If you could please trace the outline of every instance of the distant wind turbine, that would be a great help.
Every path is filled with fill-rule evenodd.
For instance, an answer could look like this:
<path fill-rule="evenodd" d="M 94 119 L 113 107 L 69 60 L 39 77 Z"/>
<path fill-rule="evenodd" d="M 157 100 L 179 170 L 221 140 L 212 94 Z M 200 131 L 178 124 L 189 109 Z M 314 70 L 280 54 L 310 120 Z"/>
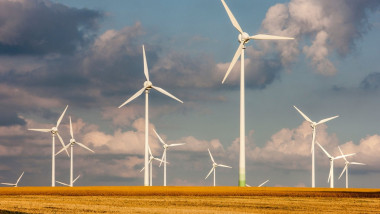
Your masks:
<path fill-rule="evenodd" d="M 218 164 L 215 162 L 213 157 L 209 149 L 208 150 L 209 154 L 211 159 L 213 163 L 212 169 L 210 171 L 205 178 L 206 180 L 213 171 L 214 177 L 214 181 L 213 185 L 215 186 L 216 185 L 215 178 L 216 177 L 215 172 L 216 167 L 217 167 L 221 166 L 219 167 L 233 168 L 230 166 L 219 164 Z"/>
<path fill-rule="evenodd" d="M 63 150 L 67 150 L 67 149 L 70 145 L 71 152 L 70 169 L 70 186 L 72 187 L 74 182 L 80 177 L 78 176 L 74 181 L 73 178 L 73 155 L 74 157 L 73 148 L 75 144 L 76 144 L 80 146 L 89 151 L 94 153 L 94 151 L 90 149 L 86 146 L 83 144 L 76 141 L 73 136 L 73 131 L 71 117 L 69 117 L 70 119 L 70 134 L 71 136 L 70 143 L 65 146 L 55 155 L 57 155 L 63 151 Z M 61 183 L 62 185 L 62 182 L 58 182 Z"/>
<path fill-rule="evenodd" d="M 345 161 L 345 166 L 343 170 L 338 179 L 340 179 L 344 172 L 346 172 L 346 188 L 348 188 L 348 166 L 352 164 L 355 165 L 367 165 L 363 163 L 353 162 L 349 162 L 345 157 L 340 147 L 338 146 L 339 149 Z"/>
<path fill-rule="evenodd" d="M 144 45 L 142 46 L 143 50 L 144 72 L 146 79 L 144 83 L 144 87 L 137 92 L 135 94 L 122 104 L 118 107 L 120 108 L 133 100 L 139 96 L 145 91 L 145 153 L 144 168 L 146 169 L 144 173 L 144 186 L 149 186 L 148 171 L 148 143 L 149 129 L 148 131 L 149 116 L 148 112 L 149 100 L 148 98 L 149 90 L 153 88 L 162 93 L 178 101 L 179 102 L 183 103 L 183 101 L 182 101 L 168 92 L 163 89 L 156 86 L 153 86 L 152 82 L 149 79 L 149 75 L 146 57 L 145 52 Z"/>
<path fill-rule="evenodd" d="M 330 170 L 328 180 L 329 183 L 330 181 L 330 188 L 334 188 L 334 160 L 354 155 L 354 154 L 343 155 L 341 156 L 334 157 L 329 154 L 317 141 L 318 146 L 324 151 L 324 152 L 328 157 L 330 161 Z"/>
<path fill-rule="evenodd" d="M 42 132 L 50 132 L 52 135 L 52 187 L 56 186 L 55 185 L 55 136 L 57 135 L 59 140 L 64 148 L 65 146 L 62 139 L 60 135 L 59 136 L 58 128 L 67 109 L 68 108 L 68 104 L 59 118 L 57 122 L 56 126 L 50 129 L 29 129 L 27 130 Z M 65 150 L 66 152 L 68 156 L 70 156 L 66 148 Z"/>
<path fill-rule="evenodd" d="M 155 133 L 159 140 L 163 145 L 164 150 L 162 158 L 161 157 L 162 162 L 160 163 L 160 167 L 163 161 L 164 163 L 164 185 L 165 187 L 167 183 L 166 180 L 166 152 L 169 147 L 173 147 L 183 145 L 186 143 L 173 144 L 169 144 L 169 145 L 165 143 L 156 131 L 157 130 L 153 129 Z"/>
<path fill-rule="evenodd" d="M 150 169 L 149 178 L 150 178 L 149 181 L 149 186 L 152 186 L 152 161 L 155 160 L 156 160 L 162 163 L 163 161 L 166 165 L 167 162 L 162 160 L 163 159 L 161 159 L 154 157 L 149 146 L 148 145 L 149 156 L 150 154 L 148 163 L 150 164 L 149 169 Z M 145 169 L 145 165 L 140 171 L 140 172 L 144 170 Z"/>
<path fill-rule="evenodd" d="M 238 40 L 240 44 L 223 79 L 222 83 L 224 83 L 229 74 L 240 56 L 241 60 L 240 89 L 240 148 L 239 171 L 239 186 L 244 187 L 246 182 L 245 165 L 245 85 L 244 62 L 244 56 L 245 44 L 252 40 L 289 40 L 295 38 L 259 34 L 251 36 L 247 33 L 243 31 L 239 24 L 230 10 L 224 0 L 221 1 L 233 25 L 239 32 Z"/>
<path fill-rule="evenodd" d="M 324 123 L 328 121 L 336 118 L 340 116 L 337 116 L 339 115 L 328 118 L 320 120 L 318 123 L 314 122 L 295 106 L 294 107 L 301 115 L 305 120 L 309 122 L 312 129 L 313 130 L 312 141 L 311 151 L 312 155 L 312 187 L 315 188 L 315 154 L 314 149 L 315 145 L 316 129 L 317 125 L 323 124 Z"/>
<path fill-rule="evenodd" d="M 15 187 L 18 187 L 18 184 L 22 177 L 24 173 L 23 171 L 22 173 L 18 179 L 16 183 L 2 183 L 0 184 L 7 185 Z"/>

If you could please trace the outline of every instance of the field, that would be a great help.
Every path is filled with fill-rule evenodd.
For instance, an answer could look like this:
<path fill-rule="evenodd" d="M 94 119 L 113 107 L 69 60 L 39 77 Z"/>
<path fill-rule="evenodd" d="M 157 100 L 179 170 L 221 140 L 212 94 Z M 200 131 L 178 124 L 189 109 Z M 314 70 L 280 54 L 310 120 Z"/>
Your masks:
<path fill-rule="evenodd" d="M 336 189 L 332 190 L 327 188 L 296 188 L 264 187 L 260 188 L 218 187 L 72 187 L 20 187 L 16 188 L 3 186 L 0 190 L 0 213 L 380 213 L 380 189 Z"/>

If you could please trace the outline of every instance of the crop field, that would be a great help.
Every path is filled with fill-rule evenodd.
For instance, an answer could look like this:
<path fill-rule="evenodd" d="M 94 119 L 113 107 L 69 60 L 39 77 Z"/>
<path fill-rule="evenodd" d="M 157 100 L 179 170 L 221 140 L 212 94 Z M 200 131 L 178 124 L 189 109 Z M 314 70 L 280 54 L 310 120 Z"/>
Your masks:
<path fill-rule="evenodd" d="M 380 189 L 336 189 L 332 190 L 327 188 L 297 188 L 263 187 L 259 188 L 251 187 L 247 188 L 231 187 L 71 187 L 20 187 L 16 188 L 3 186 L 0 190 L 0 213 L 380 213 Z"/>

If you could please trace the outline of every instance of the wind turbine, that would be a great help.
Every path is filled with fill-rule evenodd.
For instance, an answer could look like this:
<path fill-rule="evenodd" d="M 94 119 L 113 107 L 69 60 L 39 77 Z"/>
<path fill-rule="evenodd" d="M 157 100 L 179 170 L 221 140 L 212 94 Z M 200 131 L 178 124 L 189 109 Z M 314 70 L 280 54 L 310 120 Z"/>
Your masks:
<path fill-rule="evenodd" d="M 18 179 L 16 183 L 12 184 L 14 183 L 2 183 L 0 184 L 12 186 L 14 187 L 17 187 L 19 182 L 21 179 L 24 173 L 23 171 L 22 173 Z"/>
<path fill-rule="evenodd" d="M 265 181 L 258 186 L 256 187 L 261 187 L 267 183 L 268 181 L 269 183 L 269 179 Z M 246 187 L 252 187 L 250 185 L 246 184 Z"/>
<path fill-rule="evenodd" d="M 318 123 L 314 122 L 295 106 L 294 107 L 301 115 L 306 121 L 310 122 L 310 125 L 313 131 L 312 140 L 312 145 L 311 149 L 312 157 L 312 187 L 315 188 L 315 154 L 314 149 L 315 145 L 316 129 L 317 125 L 319 125 L 324 123 L 328 121 L 336 118 L 340 116 L 337 116 L 339 115 L 328 118 L 320 120 Z"/>
<path fill-rule="evenodd" d="M 161 160 L 163 159 L 161 159 L 154 157 L 149 146 L 148 147 L 149 153 L 150 157 L 149 155 L 149 159 L 148 163 L 150 164 L 149 168 L 150 168 L 149 178 L 150 178 L 149 182 L 149 186 L 152 186 L 152 161 L 155 160 L 162 162 L 160 163 L 164 162 L 165 164 L 168 162 Z M 144 170 L 145 169 L 145 165 L 140 171 L 140 172 Z"/>
<path fill-rule="evenodd" d="M 352 154 L 345 155 L 334 157 L 329 154 L 317 141 L 318 146 L 324 151 L 324 152 L 328 157 L 330 160 L 330 170 L 328 180 L 329 183 L 330 181 L 330 188 L 334 188 L 334 167 L 333 169 L 334 164 L 334 160 L 354 155 L 354 153 Z"/>
<path fill-rule="evenodd" d="M 56 126 L 50 129 L 29 129 L 27 130 L 42 132 L 50 132 L 52 135 L 52 187 L 56 186 L 55 185 L 55 136 L 57 135 L 59 140 L 64 148 L 65 146 L 62 139 L 60 135 L 59 136 L 58 128 L 67 109 L 68 108 L 68 104 L 59 118 L 57 122 Z M 66 148 L 65 150 L 66 152 L 68 156 L 70 156 Z"/>
<path fill-rule="evenodd" d="M 214 187 L 216 183 L 215 182 L 215 168 L 219 166 L 222 167 L 231 168 L 233 167 L 225 165 L 219 164 L 217 164 L 214 160 L 212 155 L 209 149 L 208 150 L 209 154 L 211 159 L 213 163 L 213 167 L 212 168 L 205 178 L 206 180 L 213 171 L 214 173 Z"/>
<path fill-rule="evenodd" d="M 86 146 L 83 144 L 76 141 L 73 136 L 73 130 L 72 125 L 71 116 L 69 117 L 70 121 L 70 134 L 71 136 L 70 143 L 65 146 L 55 155 L 57 155 L 63 151 L 63 150 L 67 150 L 67 149 L 70 145 L 71 152 L 70 169 L 70 186 L 72 187 L 74 182 L 80 177 L 78 176 L 74 181 L 73 178 L 73 155 L 74 157 L 73 148 L 75 144 L 76 144 L 94 153 L 94 151 L 90 149 Z M 62 185 L 62 182 L 58 182 L 61 183 Z"/>
<path fill-rule="evenodd" d="M 232 13 L 228 7 L 224 0 L 221 0 L 224 7 L 233 25 L 239 32 L 238 40 L 240 44 L 223 79 L 222 83 L 224 83 L 227 77 L 231 71 L 240 56 L 241 56 L 240 92 L 240 148 L 239 171 L 239 186 L 244 187 L 246 182 L 245 171 L 245 85 L 244 62 L 244 56 L 245 44 L 249 42 L 249 40 L 289 40 L 295 38 L 275 36 L 262 34 L 258 34 L 253 36 L 249 36 L 249 34 L 243 31 Z"/>
<path fill-rule="evenodd" d="M 363 163 L 353 162 L 349 162 L 345 157 L 342 151 L 338 145 L 338 147 L 345 161 L 345 166 L 343 170 L 338 179 L 340 179 L 344 172 L 346 171 L 346 188 L 348 188 L 348 167 L 350 164 L 357 165 L 367 165 Z"/>
<path fill-rule="evenodd" d="M 165 143 L 156 131 L 157 130 L 153 129 L 155 133 L 159 140 L 163 145 L 164 150 L 162 158 L 161 157 L 162 162 L 160 163 L 160 167 L 163 161 L 164 163 L 164 186 L 166 186 L 166 159 L 167 155 L 166 157 L 166 152 L 169 147 L 180 146 L 180 145 L 184 145 L 186 143 L 173 144 L 169 144 L 169 145 Z"/>
<path fill-rule="evenodd" d="M 131 97 L 121 105 L 118 107 L 120 108 L 125 105 L 139 96 L 145 91 L 145 155 L 144 168 L 146 169 L 144 173 L 144 186 L 148 186 L 149 185 L 148 174 L 148 139 L 149 133 L 148 126 L 149 120 L 148 107 L 149 101 L 148 97 L 149 93 L 149 90 L 153 88 L 162 93 L 182 103 L 184 102 L 182 101 L 163 89 L 156 86 L 153 86 L 152 82 L 149 79 L 149 75 L 147 63 L 145 53 L 144 45 L 142 46 L 143 50 L 144 72 L 146 79 L 144 83 L 144 87 L 137 92 Z"/>
<path fill-rule="evenodd" d="M 56 181 L 56 182 L 65 186 L 71 187 L 74 185 L 64 183 L 59 181 Z M 78 174 L 77 178 L 76 178 L 71 182 L 70 183 L 74 184 L 76 180 L 81 176 L 79 175 Z"/>

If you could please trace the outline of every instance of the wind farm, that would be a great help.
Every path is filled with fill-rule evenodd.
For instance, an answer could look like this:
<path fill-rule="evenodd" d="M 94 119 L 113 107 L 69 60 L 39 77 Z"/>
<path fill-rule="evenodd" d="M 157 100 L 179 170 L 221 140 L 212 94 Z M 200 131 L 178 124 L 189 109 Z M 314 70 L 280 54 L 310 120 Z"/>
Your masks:
<path fill-rule="evenodd" d="M 320 1 L 278 0 L 268 1 L 230 0 L 162 2 L 148 0 L 140 2 L 120 1 L 105 2 L 99 1 L 37 0 L 0 1 L 0 179 L 0 213 L 123 213 L 127 210 L 133 213 L 249 213 L 321 213 L 326 212 L 377 213 L 379 201 L 380 153 L 379 105 L 380 79 L 378 54 L 380 1 Z"/>

